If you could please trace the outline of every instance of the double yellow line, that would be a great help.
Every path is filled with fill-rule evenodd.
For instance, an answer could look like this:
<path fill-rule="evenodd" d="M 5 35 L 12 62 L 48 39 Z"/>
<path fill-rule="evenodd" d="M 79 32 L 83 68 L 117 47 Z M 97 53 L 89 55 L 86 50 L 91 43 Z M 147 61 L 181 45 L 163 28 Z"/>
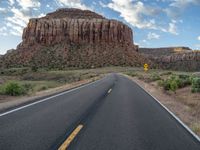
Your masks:
<path fill-rule="evenodd" d="M 69 136 L 64 142 L 58 149 L 59 150 L 66 150 L 70 144 L 80 131 L 83 127 L 84 126 L 80 124 L 80 125 L 77 126 L 77 127 Z"/>

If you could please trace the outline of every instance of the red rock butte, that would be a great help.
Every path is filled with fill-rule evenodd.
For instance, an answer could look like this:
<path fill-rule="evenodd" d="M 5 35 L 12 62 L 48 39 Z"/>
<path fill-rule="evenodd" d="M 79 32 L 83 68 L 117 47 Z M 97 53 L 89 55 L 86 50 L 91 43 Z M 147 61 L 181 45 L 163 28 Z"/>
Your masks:
<path fill-rule="evenodd" d="M 137 52 L 138 47 L 133 44 L 133 34 L 131 28 L 119 21 L 107 19 L 104 17 L 94 12 L 87 10 L 83 10 L 71 8 L 62 8 L 48 14 L 44 17 L 40 18 L 31 18 L 26 28 L 24 29 L 22 37 L 22 42 L 18 45 L 17 50 L 7 53 L 3 58 L 5 62 L 3 66 L 10 67 L 27 66 L 36 65 L 40 67 L 59 67 L 63 68 L 68 67 L 76 67 L 85 68 L 107 66 L 111 65 L 120 66 L 139 66 L 148 60 L 146 59 Z"/>
<path fill-rule="evenodd" d="M 37 43 L 48 45 L 56 44 L 64 41 L 67 43 L 107 43 L 121 43 L 131 45 L 133 44 L 133 39 L 132 30 L 126 25 L 118 21 L 114 20 L 109 20 L 100 15 L 97 14 L 88 10 L 70 9 L 60 9 L 52 13 L 47 14 L 44 18 L 38 18 L 30 19 L 28 26 L 24 29 L 22 46 L 29 45 Z"/>

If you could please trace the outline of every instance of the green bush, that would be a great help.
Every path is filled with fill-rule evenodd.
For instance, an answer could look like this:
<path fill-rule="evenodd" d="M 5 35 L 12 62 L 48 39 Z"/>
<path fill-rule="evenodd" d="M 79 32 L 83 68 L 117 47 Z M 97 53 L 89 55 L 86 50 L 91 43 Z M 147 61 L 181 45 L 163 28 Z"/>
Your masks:
<path fill-rule="evenodd" d="M 192 84 L 192 91 L 193 93 L 200 92 L 200 77 L 195 77 L 194 79 L 193 77 Z"/>
<path fill-rule="evenodd" d="M 193 80 L 193 77 L 188 75 L 180 74 L 182 75 L 171 75 L 168 79 L 160 81 L 158 84 L 161 86 L 163 86 L 164 90 L 170 90 L 175 92 L 178 88 L 182 88 L 192 84 L 192 81 L 194 82 L 197 80 L 194 81 Z M 193 92 L 198 91 L 198 89 L 194 89 L 197 87 L 193 88 L 192 92 L 193 90 Z"/>
<path fill-rule="evenodd" d="M 13 96 L 16 96 L 25 94 L 25 90 L 23 86 L 18 83 L 14 82 L 10 82 L 6 84 L 5 89 L 5 94 Z"/>
<path fill-rule="evenodd" d="M 170 90 L 174 92 L 177 90 L 178 86 L 178 84 L 176 80 L 172 80 L 170 83 Z"/>
<path fill-rule="evenodd" d="M 0 89 L 0 94 L 10 95 L 13 96 L 17 96 L 21 95 L 26 94 L 26 90 L 23 85 L 21 85 L 18 83 L 13 81 L 11 82 L 10 82 L 6 84 L 1 86 Z"/>

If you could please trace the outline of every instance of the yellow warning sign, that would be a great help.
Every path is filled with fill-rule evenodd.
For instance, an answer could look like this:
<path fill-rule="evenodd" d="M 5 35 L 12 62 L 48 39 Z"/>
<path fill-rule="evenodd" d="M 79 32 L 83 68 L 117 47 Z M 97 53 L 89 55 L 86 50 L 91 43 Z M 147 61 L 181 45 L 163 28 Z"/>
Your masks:
<path fill-rule="evenodd" d="M 147 71 L 149 66 L 147 66 L 149 65 L 145 63 L 144 66 L 144 71 Z"/>

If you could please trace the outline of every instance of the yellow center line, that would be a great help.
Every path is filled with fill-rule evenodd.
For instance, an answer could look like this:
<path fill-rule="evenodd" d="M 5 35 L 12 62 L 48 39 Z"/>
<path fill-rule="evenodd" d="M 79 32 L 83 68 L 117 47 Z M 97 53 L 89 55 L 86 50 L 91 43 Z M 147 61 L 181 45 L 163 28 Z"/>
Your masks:
<path fill-rule="evenodd" d="M 108 93 L 111 93 L 112 89 L 109 89 Z"/>
<path fill-rule="evenodd" d="M 69 136 L 64 142 L 58 149 L 59 150 L 66 150 L 70 144 L 73 140 L 83 127 L 84 126 L 80 124 L 79 126 L 78 124 L 78 126 Z"/>

